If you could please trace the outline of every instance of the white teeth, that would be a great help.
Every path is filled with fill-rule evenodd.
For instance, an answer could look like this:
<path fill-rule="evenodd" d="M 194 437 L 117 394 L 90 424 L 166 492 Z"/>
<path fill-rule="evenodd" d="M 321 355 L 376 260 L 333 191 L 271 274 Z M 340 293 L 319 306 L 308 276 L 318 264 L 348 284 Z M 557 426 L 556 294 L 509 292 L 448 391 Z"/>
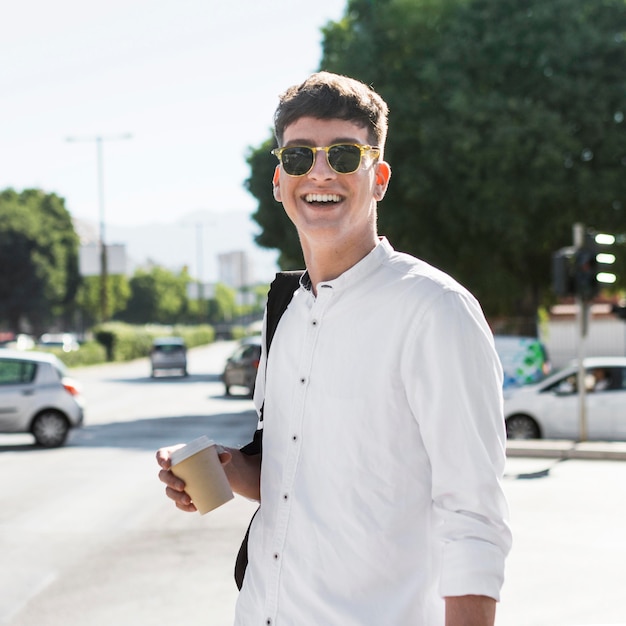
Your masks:
<path fill-rule="evenodd" d="M 304 199 L 308 202 L 340 202 L 341 198 L 335 194 L 307 194 Z"/>

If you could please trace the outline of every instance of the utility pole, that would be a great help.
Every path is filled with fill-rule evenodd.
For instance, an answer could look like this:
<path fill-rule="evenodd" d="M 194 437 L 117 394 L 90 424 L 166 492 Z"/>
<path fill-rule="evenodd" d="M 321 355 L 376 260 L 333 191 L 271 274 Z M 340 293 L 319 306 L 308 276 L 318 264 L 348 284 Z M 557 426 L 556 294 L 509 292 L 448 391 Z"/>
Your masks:
<path fill-rule="evenodd" d="M 197 254 L 198 289 L 198 310 L 199 324 L 206 323 L 205 312 L 204 292 L 203 273 L 204 256 L 203 251 L 203 233 L 204 225 L 202 222 L 198 222 L 194 225 L 196 226 Z"/>
<path fill-rule="evenodd" d="M 578 364 L 577 381 L 579 404 L 579 433 L 580 441 L 586 441 L 587 437 L 586 387 L 584 362 L 585 352 L 585 347 L 588 325 L 589 305 L 578 290 L 576 295 L 577 311 L 578 339 Z M 573 224 L 573 245 L 575 250 L 579 250 L 583 248 L 585 239 L 585 229 L 584 225 L 580 223 Z"/>
<path fill-rule="evenodd" d="M 193 222 L 184 222 L 180 225 L 188 227 L 193 226 L 196 230 L 196 272 L 197 276 L 196 281 L 198 289 L 197 293 L 198 301 L 198 324 L 206 323 L 207 310 L 205 297 L 204 268 L 204 233 L 205 227 L 211 226 L 214 222 L 205 220 L 200 220 Z"/>
<path fill-rule="evenodd" d="M 100 317 L 102 322 L 108 321 L 108 262 L 106 246 L 105 227 L 104 191 L 103 172 L 103 141 L 110 141 L 132 139 L 132 134 L 126 133 L 124 134 L 109 136 L 104 136 L 100 135 L 87 137 L 67 137 L 67 142 L 95 142 L 97 150 L 97 169 L 98 191 L 99 217 L 99 243 L 100 265 Z"/>

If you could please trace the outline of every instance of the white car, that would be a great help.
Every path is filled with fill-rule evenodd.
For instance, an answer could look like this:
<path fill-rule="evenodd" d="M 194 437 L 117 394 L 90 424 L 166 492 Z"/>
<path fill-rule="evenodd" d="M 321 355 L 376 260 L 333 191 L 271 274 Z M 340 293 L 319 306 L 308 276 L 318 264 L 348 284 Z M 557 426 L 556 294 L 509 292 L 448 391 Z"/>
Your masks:
<path fill-rule="evenodd" d="M 0 433 L 32 433 L 38 445 L 49 448 L 63 445 L 71 428 L 80 426 L 83 422 L 84 408 L 83 402 L 77 382 L 67 376 L 67 372 L 63 363 L 53 355 L 45 353 L 4 350 L 0 351 Z"/>
<path fill-rule="evenodd" d="M 580 409 L 578 389 L 578 364 L 574 363 L 538 383 L 504 391 L 504 409 L 507 437 L 511 439 L 530 439 L 541 438 L 578 440 L 580 435 Z M 585 371 L 586 425 L 588 440 L 626 440 L 626 357 L 593 357 L 584 360 Z"/>

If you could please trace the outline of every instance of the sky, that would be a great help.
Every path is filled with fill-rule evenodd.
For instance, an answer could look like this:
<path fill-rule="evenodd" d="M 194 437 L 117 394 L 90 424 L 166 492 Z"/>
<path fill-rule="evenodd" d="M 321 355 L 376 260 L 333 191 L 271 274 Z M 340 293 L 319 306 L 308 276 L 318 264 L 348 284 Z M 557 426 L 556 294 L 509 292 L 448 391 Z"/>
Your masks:
<path fill-rule="evenodd" d="M 87 2 L 80 0 L 8 0 L 0 9 L 0 189 L 11 187 L 19 191 L 34 187 L 61 195 L 73 217 L 98 222 L 100 218 L 96 136 L 102 137 L 104 223 L 125 226 L 172 222 L 198 211 L 255 211 L 255 201 L 242 186 L 249 173 L 245 160 L 248 147 L 256 146 L 270 136 L 273 113 L 280 93 L 320 68 L 322 26 L 343 16 L 347 0 L 230 0 L 106 0 Z"/>

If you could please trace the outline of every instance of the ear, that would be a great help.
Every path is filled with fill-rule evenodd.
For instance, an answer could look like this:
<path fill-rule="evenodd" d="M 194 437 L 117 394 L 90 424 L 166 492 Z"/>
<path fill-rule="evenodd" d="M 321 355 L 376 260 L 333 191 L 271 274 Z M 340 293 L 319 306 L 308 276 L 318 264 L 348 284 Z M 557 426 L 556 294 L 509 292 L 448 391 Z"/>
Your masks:
<path fill-rule="evenodd" d="M 379 201 L 383 199 L 389 183 L 391 175 L 391 169 L 388 163 L 384 161 L 380 161 L 376 163 L 375 174 L 375 186 L 373 192 L 374 200 Z"/>
<path fill-rule="evenodd" d="M 273 194 L 276 201 L 281 202 L 280 185 L 280 165 L 277 165 L 275 169 L 272 181 L 273 187 Z"/>

